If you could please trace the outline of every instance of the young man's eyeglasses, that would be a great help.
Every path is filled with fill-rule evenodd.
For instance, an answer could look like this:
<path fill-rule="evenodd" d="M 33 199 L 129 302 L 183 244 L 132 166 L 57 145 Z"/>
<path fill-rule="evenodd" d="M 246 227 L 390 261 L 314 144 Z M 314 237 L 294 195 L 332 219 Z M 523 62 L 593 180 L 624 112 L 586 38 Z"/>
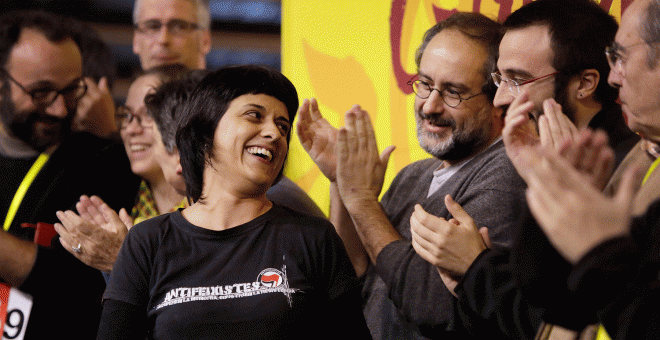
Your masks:
<path fill-rule="evenodd" d="M 465 98 L 461 97 L 461 93 L 460 93 L 455 90 L 447 88 L 441 90 L 434 88 L 427 82 L 423 80 L 418 79 L 416 80 L 410 80 L 407 84 L 412 86 L 414 92 L 419 98 L 424 99 L 429 98 L 431 94 L 434 90 L 438 92 L 445 104 L 446 104 L 450 107 L 455 108 L 463 101 L 468 100 L 484 93 L 482 92 L 476 94 Z"/>
<path fill-rule="evenodd" d="M 14 83 L 25 93 L 30 96 L 35 105 L 41 107 L 47 107 L 54 103 L 58 96 L 62 95 L 66 103 L 74 103 L 84 96 L 87 90 L 87 86 L 82 78 L 76 80 L 69 85 L 59 90 L 54 89 L 50 87 L 41 87 L 29 90 L 27 89 L 10 75 L 3 67 L 0 71 L 8 79 Z"/>
<path fill-rule="evenodd" d="M 177 36 L 188 34 L 200 28 L 199 24 L 178 19 L 174 19 L 164 23 L 156 19 L 148 20 L 139 23 L 135 26 L 138 31 L 139 32 L 148 36 L 154 36 L 158 34 L 164 25 L 170 34 Z"/>
<path fill-rule="evenodd" d="M 505 82 L 508 86 L 510 92 L 517 96 L 521 93 L 520 87 L 555 75 L 560 72 L 555 72 L 538 77 L 532 79 L 526 80 L 519 80 L 507 79 L 502 76 L 499 72 L 490 73 L 495 85 L 499 88 Z"/>
<path fill-rule="evenodd" d="M 154 125 L 154 121 L 152 117 L 147 113 L 146 114 L 146 109 L 140 110 L 136 113 L 133 113 L 127 106 L 121 106 L 117 108 L 115 116 L 116 124 L 119 129 L 125 129 L 132 122 L 134 118 L 137 119 L 138 124 L 143 128 L 150 128 Z"/>

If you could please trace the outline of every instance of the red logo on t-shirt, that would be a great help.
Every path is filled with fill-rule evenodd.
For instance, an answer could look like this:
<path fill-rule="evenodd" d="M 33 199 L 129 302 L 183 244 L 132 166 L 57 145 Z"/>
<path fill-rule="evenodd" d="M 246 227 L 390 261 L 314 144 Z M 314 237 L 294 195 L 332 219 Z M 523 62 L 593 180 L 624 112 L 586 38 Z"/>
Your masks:
<path fill-rule="evenodd" d="M 278 287 L 283 281 L 283 273 L 275 269 L 270 268 L 261 272 L 258 278 L 259 282 L 261 282 L 264 286 L 269 287 Z"/>

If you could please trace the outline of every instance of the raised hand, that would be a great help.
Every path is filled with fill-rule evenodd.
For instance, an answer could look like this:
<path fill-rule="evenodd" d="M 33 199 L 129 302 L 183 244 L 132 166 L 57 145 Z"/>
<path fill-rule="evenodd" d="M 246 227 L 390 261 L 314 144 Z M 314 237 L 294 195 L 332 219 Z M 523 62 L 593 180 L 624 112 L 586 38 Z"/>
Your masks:
<path fill-rule="evenodd" d="M 104 77 L 99 80 L 98 85 L 93 79 L 85 77 L 84 81 L 87 86 L 87 91 L 83 97 L 79 100 L 77 110 L 73 120 L 73 126 L 75 130 L 82 131 L 88 131 L 94 134 L 102 137 L 106 137 L 118 130 L 115 121 L 115 104 L 107 82 L 107 78 Z"/>
<path fill-rule="evenodd" d="M 340 129 L 337 142 L 337 182 L 340 195 L 349 212 L 363 201 L 377 202 L 382 187 L 389 158 L 395 147 L 389 146 L 379 155 L 374 131 L 368 113 L 355 104 L 345 115 L 346 126 Z"/>
<path fill-rule="evenodd" d="M 543 104 L 544 113 L 538 117 L 538 135 L 529 114 L 533 111 L 533 104 L 528 100 L 529 96 L 527 92 L 523 92 L 510 106 L 505 119 L 505 126 L 503 130 L 503 138 L 506 148 L 507 154 L 519 173 L 524 170 L 519 154 L 528 148 L 543 148 L 550 152 L 554 152 L 565 158 L 579 171 L 585 176 L 584 180 L 602 190 L 607 183 L 612 172 L 614 164 L 614 154 L 608 148 L 606 133 L 600 132 L 593 133 L 587 129 L 579 132 L 576 127 L 562 111 L 561 106 L 552 99 L 545 100 Z"/>
<path fill-rule="evenodd" d="M 553 99 L 546 99 L 543 103 L 543 114 L 538 115 L 537 120 L 537 126 L 532 118 L 534 105 L 529 99 L 529 93 L 525 91 L 513 101 L 510 106 L 505 117 L 505 126 L 503 130 L 503 139 L 507 148 L 507 154 L 514 159 L 519 148 L 535 146 L 539 145 L 559 150 L 565 141 L 575 140 L 578 135 L 578 129 L 563 112 L 561 106 Z"/>
<path fill-rule="evenodd" d="M 65 249 L 89 266 L 107 272 L 111 271 L 124 239 L 133 221 L 123 208 L 118 214 L 99 198 L 95 196 L 90 197 L 82 196 L 80 201 L 76 205 L 79 215 L 72 211 L 59 211 L 55 213 L 62 223 L 55 224 L 55 229 L 60 235 L 60 242 Z"/>
<path fill-rule="evenodd" d="M 543 146 L 558 150 L 567 141 L 571 141 L 578 138 L 578 129 L 563 112 L 561 106 L 553 99 L 546 99 L 543 104 L 544 114 L 538 118 L 538 125 L 541 142 Z"/>
<path fill-rule="evenodd" d="M 559 150 L 559 154 L 565 159 L 577 170 L 585 177 L 585 181 L 590 183 L 597 189 L 602 191 L 610 179 L 614 166 L 615 155 L 613 150 L 609 147 L 607 134 L 602 131 L 592 131 L 587 129 L 580 132 L 579 136 L 573 141 L 571 140 L 565 141 Z"/>
<path fill-rule="evenodd" d="M 535 147 L 540 144 L 541 140 L 538 133 L 535 122 L 530 116 L 534 108 L 534 103 L 529 100 L 529 93 L 525 91 L 516 98 L 510 105 L 505 116 L 505 125 L 502 132 L 502 136 L 506 147 L 507 154 L 516 168 L 518 167 L 518 155 L 524 148 Z"/>
<path fill-rule="evenodd" d="M 316 99 L 312 98 L 311 100 L 305 99 L 300 107 L 298 111 L 298 119 L 297 130 L 298 136 L 303 147 L 320 169 L 323 174 L 332 182 L 336 182 L 336 167 L 337 163 L 336 156 L 336 149 L 338 130 L 331 125 L 320 113 Z"/>
<path fill-rule="evenodd" d="M 628 234 L 629 230 L 631 204 L 634 195 L 635 169 L 627 172 L 615 197 L 611 198 L 605 196 L 596 188 L 584 180 L 584 175 L 577 170 L 565 159 L 555 153 L 541 150 L 528 149 L 521 156 L 525 169 L 521 175 L 528 184 L 527 199 L 531 211 L 550 241 L 562 256 L 575 265 L 589 250 L 608 239 Z"/>

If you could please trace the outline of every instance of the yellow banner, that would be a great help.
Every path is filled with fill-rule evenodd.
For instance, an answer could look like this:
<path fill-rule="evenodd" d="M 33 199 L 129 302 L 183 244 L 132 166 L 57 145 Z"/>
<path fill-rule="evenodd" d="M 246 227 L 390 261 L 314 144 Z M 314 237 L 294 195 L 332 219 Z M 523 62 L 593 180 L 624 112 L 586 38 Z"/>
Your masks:
<path fill-rule="evenodd" d="M 282 0 L 282 72 L 293 81 L 301 98 L 317 97 L 322 115 L 336 127 L 343 126 L 343 114 L 354 104 L 359 104 L 369 112 L 375 127 L 380 150 L 389 145 L 398 147 L 391 156 L 386 178 L 385 191 L 398 171 L 412 162 L 429 157 L 418 145 L 413 107 L 414 95 L 407 83 L 416 73 L 414 55 L 425 31 L 437 22 L 457 11 L 479 12 L 501 22 L 514 10 L 532 0 L 339 0 L 323 1 L 303 0 Z M 308 193 L 327 214 L 329 204 L 328 182 L 305 152 L 296 136 L 293 136 L 285 173 Z M 599 5 L 618 19 L 632 0 L 599 0 Z"/>

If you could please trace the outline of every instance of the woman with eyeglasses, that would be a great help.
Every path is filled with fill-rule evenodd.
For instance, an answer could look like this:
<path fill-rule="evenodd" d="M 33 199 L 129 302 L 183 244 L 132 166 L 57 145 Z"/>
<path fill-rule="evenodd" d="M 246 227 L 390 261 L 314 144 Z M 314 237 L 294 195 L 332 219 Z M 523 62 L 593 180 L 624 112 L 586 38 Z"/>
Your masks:
<path fill-rule="evenodd" d="M 127 95 L 125 104 L 118 108 L 116 118 L 122 140 L 131 164 L 131 169 L 135 174 L 140 176 L 143 180 L 140 186 L 136 203 L 131 213 L 131 217 L 134 223 L 138 223 L 146 219 L 157 216 L 163 213 L 170 212 L 186 205 L 184 197 L 166 181 L 162 170 L 157 161 L 155 155 L 156 136 L 154 132 L 154 121 L 147 111 L 144 100 L 147 95 L 155 90 L 159 85 L 168 81 L 176 74 L 183 74 L 188 71 L 184 66 L 176 66 L 159 67 L 137 78 L 130 86 Z"/>
<path fill-rule="evenodd" d="M 302 214 L 266 199 L 266 192 L 282 174 L 291 135 L 291 127 L 298 105 L 297 93 L 292 83 L 279 72 L 256 66 L 239 66 L 217 70 L 204 78 L 187 101 L 177 108 L 184 111 L 176 136 L 190 207 L 145 221 L 131 229 L 123 245 L 104 298 L 104 308 L 98 339 L 247 339 L 370 338 L 361 309 L 360 285 L 340 239 L 327 220 Z"/>
<path fill-rule="evenodd" d="M 182 77 L 189 73 L 189 69 L 182 65 L 175 64 L 153 68 L 137 78 L 129 88 L 125 104 L 117 109 L 116 120 L 124 146 L 130 162 L 132 172 L 142 179 L 139 187 L 123 187 L 116 190 L 135 190 L 135 205 L 129 213 L 123 209 L 118 212 L 113 211 L 103 201 L 103 197 L 82 197 L 76 206 L 77 213 L 72 211 L 56 212 L 61 222 L 54 227 L 60 235 L 60 241 L 65 248 L 84 263 L 102 271 L 107 281 L 120 247 L 128 228 L 149 218 L 187 206 L 187 201 L 182 193 L 178 192 L 166 179 L 155 156 L 158 134 L 152 118 L 147 112 L 144 101 L 145 97 L 163 83 Z"/>

